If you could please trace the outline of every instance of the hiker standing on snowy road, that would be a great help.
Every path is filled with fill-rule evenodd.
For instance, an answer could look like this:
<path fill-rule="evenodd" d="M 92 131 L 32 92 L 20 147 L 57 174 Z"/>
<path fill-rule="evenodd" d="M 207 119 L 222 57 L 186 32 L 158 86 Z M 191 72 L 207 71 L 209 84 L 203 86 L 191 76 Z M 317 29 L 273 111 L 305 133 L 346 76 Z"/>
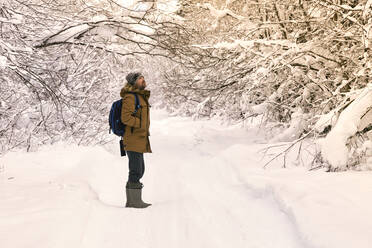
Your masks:
<path fill-rule="evenodd" d="M 140 181 L 144 174 L 145 170 L 144 156 L 143 153 L 152 153 L 149 139 L 150 113 L 150 105 L 148 101 L 150 96 L 150 90 L 145 90 L 146 86 L 146 82 L 143 75 L 138 72 L 130 73 L 126 76 L 127 83 L 121 90 L 120 95 L 123 100 L 121 118 L 122 123 L 126 124 L 126 130 L 123 138 L 124 148 L 127 153 L 129 161 L 129 175 L 126 187 L 126 192 L 127 200 L 126 207 L 145 208 L 151 205 L 142 201 L 142 191 L 143 185 Z"/>

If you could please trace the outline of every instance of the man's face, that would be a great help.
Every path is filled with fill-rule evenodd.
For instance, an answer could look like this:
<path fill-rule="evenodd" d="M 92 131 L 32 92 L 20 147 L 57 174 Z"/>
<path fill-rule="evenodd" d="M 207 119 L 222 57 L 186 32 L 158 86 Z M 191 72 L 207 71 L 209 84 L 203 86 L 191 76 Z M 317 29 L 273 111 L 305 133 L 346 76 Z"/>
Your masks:
<path fill-rule="evenodd" d="M 141 76 L 141 77 L 137 79 L 136 83 L 139 89 L 145 89 L 147 85 L 146 86 L 146 82 L 143 76 Z"/>

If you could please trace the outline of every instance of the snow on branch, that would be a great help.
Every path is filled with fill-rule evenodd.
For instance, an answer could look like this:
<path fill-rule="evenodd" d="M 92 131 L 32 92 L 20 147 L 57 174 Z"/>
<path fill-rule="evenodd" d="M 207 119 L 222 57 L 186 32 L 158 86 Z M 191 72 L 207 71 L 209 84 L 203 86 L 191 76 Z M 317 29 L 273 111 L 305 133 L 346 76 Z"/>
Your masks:
<path fill-rule="evenodd" d="M 372 0 L 368 0 L 365 6 L 364 7 L 363 13 L 363 17 L 366 18 L 370 15 L 372 15 Z"/>
<path fill-rule="evenodd" d="M 90 29 L 92 29 L 92 27 L 90 25 L 86 24 L 77 24 L 79 25 L 69 27 L 64 29 L 63 29 L 55 34 L 52 35 L 46 39 L 43 43 L 44 46 L 48 44 L 56 43 L 60 43 L 70 41 L 71 39 L 76 38 L 86 32 Z"/>
<path fill-rule="evenodd" d="M 227 16 L 230 16 L 234 18 L 240 20 L 242 20 L 247 19 L 243 16 L 241 16 L 234 13 L 234 12 L 227 8 L 223 9 L 217 9 L 214 7 L 209 3 L 206 3 L 200 6 L 202 7 L 209 10 L 211 15 L 215 18 L 215 19 L 212 26 L 214 29 L 218 26 L 221 19 Z M 226 4 L 228 4 L 227 2 Z"/>
<path fill-rule="evenodd" d="M 361 121 L 363 116 L 365 116 L 372 106 L 372 86 L 371 84 L 365 88 L 359 95 L 346 109 L 342 111 L 338 120 L 335 126 L 326 137 L 325 139 L 320 141 L 323 156 L 327 161 L 333 168 L 339 168 L 343 169 L 347 167 L 350 153 L 347 145 L 348 139 L 357 133 Z"/>

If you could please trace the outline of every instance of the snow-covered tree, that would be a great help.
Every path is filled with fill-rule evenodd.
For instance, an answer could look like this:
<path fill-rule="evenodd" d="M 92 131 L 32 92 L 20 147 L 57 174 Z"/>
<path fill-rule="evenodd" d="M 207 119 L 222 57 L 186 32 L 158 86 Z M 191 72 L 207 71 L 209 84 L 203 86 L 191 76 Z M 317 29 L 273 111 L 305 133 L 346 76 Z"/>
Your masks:
<path fill-rule="evenodd" d="M 125 75 L 130 71 L 141 70 L 145 75 L 149 75 L 149 82 L 156 82 L 161 76 L 152 74 L 160 63 L 155 63 L 149 59 L 156 56 L 156 60 L 177 60 L 177 55 L 172 53 L 182 51 L 171 46 L 178 44 L 178 40 L 187 40 L 181 36 L 172 35 L 170 40 L 167 34 L 178 29 L 178 20 L 156 3 L 137 3 L 133 0 L 130 5 L 119 1 L 45 1 L 41 0 L 21 1 L 4 0 L 0 4 L 0 154 L 16 147 L 26 147 L 30 150 L 36 148 L 38 144 L 52 143 L 62 139 L 70 139 L 80 144 L 93 144 L 107 142 L 108 124 L 108 114 L 112 101 L 119 98 L 119 92 L 125 81 Z"/>
<path fill-rule="evenodd" d="M 107 122 L 107 113 L 111 103 L 123 83 L 126 73 L 133 70 L 148 72 L 155 90 L 154 99 L 173 112 L 199 117 L 220 116 L 230 121 L 244 121 L 257 116 L 265 120 L 268 128 L 274 133 L 277 128 L 283 130 L 273 138 L 277 141 L 296 142 L 310 136 L 320 139 L 322 159 L 331 169 L 351 167 L 363 161 L 372 149 L 369 143 L 371 134 L 371 105 L 369 95 L 371 80 L 372 1 L 336 0 L 319 1 L 287 0 L 279 2 L 271 0 L 227 0 L 199 1 L 190 0 L 168 1 L 138 1 L 94 0 L 86 1 L 2 0 L 0 4 L 0 136 L 1 152 L 20 146 L 31 149 L 38 144 L 55 142 L 61 139 L 72 139 L 80 144 L 106 142 Z M 338 140 L 347 151 L 342 163 L 336 162 L 325 147 L 331 146 L 340 130 L 344 130 L 343 140 Z M 356 118 L 352 127 L 342 127 L 348 120 L 346 116 Z M 351 109 L 357 114 L 346 114 Z"/>
<path fill-rule="evenodd" d="M 242 121 L 261 114 L 268 123 L 268 127 L 279 126 L 287 129 L 274 138 L 278 141 L 295 141 L 304 136 L 324 136 L 343 122 L 337 119 L 346 108 L 364 92 L 371 87 L 371 70 L 372 10 L 371 1 L 346 1 L 341 0 L 325 1 L 316 1 L 288 0 L 279 2 L 270 0 L 262 1 L 237 1 L 181 1 L 182 7 L 179 12 L 183 15 L 190 30 L 199 35 L 189 44 L 197 49 L 203 49 L 217 59 L 212 60 L 203 67 L 187 68 L 176 68 L 167 74 L 167 84 L 164 89 L 164 95 L 184 108 L 177 111 L 196 116 L 211 116 L 218 115 L 230 120 Z M 354 124 L 365 123 L 359 132 L 349 130 L 347 139 L 341 140 L 351 154 L 356 149 L 351 149 L 350 139 L 357 135 L 363 137 L 364 141 L 356 147 L 372 147 L 367 145 L 372 123 L 361 120 L 370 112 L 372 102 L 361 106 L 359 118 Z M 350 160 L 341 164 L 335 164 L 329 157 L 329 152 L 322 148 L 324 162 L 333 169 L 349 167 L 356 164 Z M 327 142 L 333 139 L 327 139 L 322 143 L 329 148 L 332 144 Z M 172 92 L 166 89 L 172 84 Z"/>

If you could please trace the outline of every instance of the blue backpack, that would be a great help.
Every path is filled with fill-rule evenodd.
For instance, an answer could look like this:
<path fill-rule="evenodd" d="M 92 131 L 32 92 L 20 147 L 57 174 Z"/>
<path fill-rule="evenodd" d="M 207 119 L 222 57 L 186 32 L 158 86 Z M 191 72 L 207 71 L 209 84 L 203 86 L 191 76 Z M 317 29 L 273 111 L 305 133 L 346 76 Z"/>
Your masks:
<path fill-rule="evenodd" d="M 125 133 L 125 129 L 126 125 L 121 121 L 122 101 L 122 99 L 119 100 L 114 102 L 112 105 L 109 116 L 109 122 L 110 128 L 109 133 L 113 132 L 114 134 L 118 136 L 123 137 Z M 135 114 L 140 107 L 139 102 L 139 100 L 137 94 L 133 93 L 135 97 L 135 110 L 133 114 Z"/>

